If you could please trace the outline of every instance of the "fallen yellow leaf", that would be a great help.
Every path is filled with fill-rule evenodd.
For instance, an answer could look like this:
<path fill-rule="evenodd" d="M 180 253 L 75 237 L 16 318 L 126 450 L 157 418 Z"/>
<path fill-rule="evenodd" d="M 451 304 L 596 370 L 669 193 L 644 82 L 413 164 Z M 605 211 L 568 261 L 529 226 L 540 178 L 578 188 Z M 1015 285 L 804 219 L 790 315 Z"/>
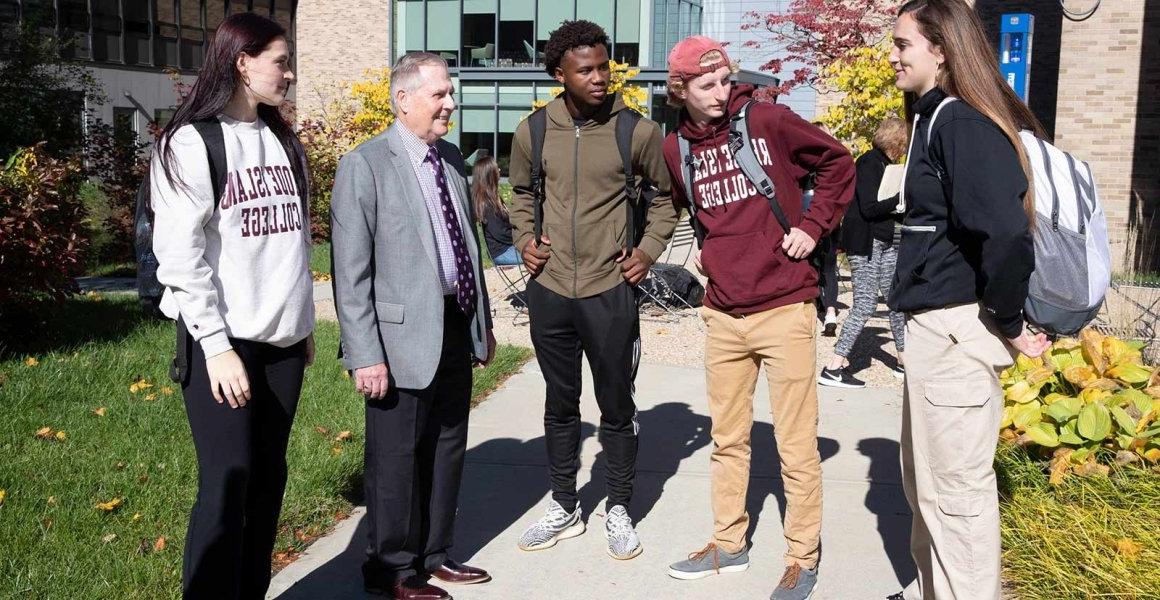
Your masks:
<path fill-rule="evenodd" d="M 349 441 L 352 437 L 352 431 L 346 430 L 341 432 L 336 436 L 335 441 L 340 442 Z"/>
<path fill-rule="evenodd" d="M 316 432 L 322 435 L 326 435 L 330 432 L 327 428 L 320 426 L 315 426 L 314 429 Z"/>
<path fill-rule="evenodd" d="M 136 522 L 136 521 L 140 520 L 141 516 L 140 513 L 134 513 L 134 514 L 131 519 L 132 522 Z"/>
<path fill-rule="evenodd" d="M 6 490 L 2 489 L 0 489 L 0 505 L 3 505 L 5 499 L 7 494 Z"/>
<path fill-rule="evenodd" d="M 173 389 L 167 386 L 162 386 L 160 390 L 162 394 L 168 396 L 168 395 L 172 395 L 173 391 Z"/>
<path fill-rule="evenodd" d="M 99 407 L 93 411 L 93 415 L 94 414 L 99 417 L 105 417 L 107 411 L 105 407 Z"/>
<path fill-rule="evenodd" d="M 142 390 L 147 389 L 153 387 L 153 385 L 143 378 L 142 378 L 131 384 L 129 388 L 131 393 L 135 394 Z"/>
<path fill-rule="evenodd" d="M 49 496 L 47 499 L 47 504 L 51 506 L 55 506 L 57 504 L 57 500 L 55 496 Z"/>
<path fill-rule="evenodd" d="M 28 357 L 25 361 L 25 365 L 29 367 L 34 367 L 38 366 L 39 362 L 35 357 Z"/>
<path fill-rule="evenodd" d="M 65 432 L 63 431 L 57 431 L 54 436 L 57 441 L 63 441 L 65 440 L 67 436 Z"/>
<path fill-rule="evenodd" d="M 100 502 L 95 505 L 95 509 L 106 512 L 112 512 L 121 506 L 123 502 L 120 496 L 106 502 Z"/>
<path fill-rule="evenodd" d="M 153 551 L 158 552 L 164 550 L 166 546 L 166 539 L 164 536 L 160 536 L 156 541 L 153 546 Z"/>
<path fill-rule="evenodd" d="M 102 542 L 107 543 L 111 542 L 117 538 L 117 535 L 114 533 L 109 533 L 107 534 L 101 538 Z"/>
<path fill-rule="evenodd" d="M 52 439 L 53 433 L 52 427 L 46 427 L 39 428 L 35 433 L 35 437 L 42 439 Z"/>
<path fill-rule="evenodd" d="M 1118 553 L 1126 558 L 1133 559 L 1138 555 L 1142 548 L 1141 544 L 1128 538 L 1123 538 L 1115 541 L 1115 548 Z"/>
<path fill-rule="evenodd" d="M 148 401 L 152 401 L 156 399 L 156 394 L 154 393 L 149 393 L 151 394 L 147 394 L 144 398 L 144 400 Z"/>
<path fill-rule="evenodd" d="M 336 446 L 331 449 L 331 454 L 336 456 L 342 453 L 343 450 L 341 446 Z"/>

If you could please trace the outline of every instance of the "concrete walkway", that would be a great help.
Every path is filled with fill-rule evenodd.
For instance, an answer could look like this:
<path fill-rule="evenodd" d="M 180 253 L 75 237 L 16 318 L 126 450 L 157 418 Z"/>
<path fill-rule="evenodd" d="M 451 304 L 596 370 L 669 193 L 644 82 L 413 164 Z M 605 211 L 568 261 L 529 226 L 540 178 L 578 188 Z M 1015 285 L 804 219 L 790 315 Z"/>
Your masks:
<path fill-rule="evenodd" d="M 599 417 L 587 372 L 582 412 L 585 417 L 580 496 L 589 532 L 543 552 L 524 553 L 515 548 L 519 534 L 545 510 L 548 486 L 542 423 L 543 378 L 534 360 L 472 413 L 467 456 L 453 557 L 490 570 L 493 582 L 448 590 L 458 599 L 580 599 L 767 598 L 781 575 L 784 544 L 779 518 L 784 506 L 769 415 L 768 390 L 759 383 L 753 443 L 753 471 L 748 499 L 753 526 L 750 570 L 686 583 L 666 576 L 667 565 L 704 546 L 713 530 L 709 499 L 710 424 L 704 392 L 703 370 L 643 364 L 637 380 L 640 432 L 640 450 L 633 510 L 645 550 L 633 561 L 617 562 L 606 555 L 603 533 L 603 470 L 596 430 Z M 909 515 L 900 485 L 897 444 L 901 406 L 897 389 L 836 390 L 821 387 L 820 445 L 824 475 L 823 563 L 816 600 L 880 598 L 899 590 L 913 575 L 908 553 Z M 363 598 L 360 569 L 366 537 L 361 508 L 274 578 L 268 598 L 287 600 Z"/>

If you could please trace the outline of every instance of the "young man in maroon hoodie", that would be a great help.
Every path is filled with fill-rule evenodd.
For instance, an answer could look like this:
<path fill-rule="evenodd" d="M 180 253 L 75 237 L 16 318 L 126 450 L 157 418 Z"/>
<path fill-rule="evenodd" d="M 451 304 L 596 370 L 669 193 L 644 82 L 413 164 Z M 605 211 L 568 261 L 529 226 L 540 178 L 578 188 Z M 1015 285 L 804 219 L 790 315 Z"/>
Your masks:
<path fill-rule="evenodd" d="M 702 316 L 706 324 L 706 375 L 714 445 L 711 469 L 715 529 L 712 541 L 702 550 L 671 566 L 668 574 L 679 579 L 694 579 L 722 572 L 740 571 L 748 568 L 746 495 L 750 466 L 753 394 L 760 366 L 764 363 L 769 384 L 775 433 L 787 503 L 785 515 L 786 569 L 771 597 L 775 600 L 804 600 L 812 596 L 816 583 L 822 513 L 821 469 L 817 441 L 818 404 L 815 377 L 816 349 L 814 300 L 818 295 L 818 275 L 808 259 L 817 242 L 837 227 L 853 194 L 855 169 L 850 153 L 838 142 L 782 105 L 751 101 L 753 86 L 732 84 L 731 76 L 737 70 L 720 44 L 700 35 L 679 42 L 668 56 L 670 103 L 683 107 L 678 130 L 664 140 L 664 156 L 671 175 L 674 200 L 687 208 L 692 202 L 704 239 L 698 266 L 709 280 Z M 730 123 L 747 104 L 749 134 L 754 154 L 775 187 L 777 201 L 791 228 L 785 232 L 775 216 L 769 201 L 745 175 L 729 147 Z M 816 172 L 814 198 L 803 213 L 799 179 Z M 686 138 L 690 148 L 689 165 L 681 154 L 678 136 Z M 691 170 L 693 198 L 687 198 L 685 180 Z"/>

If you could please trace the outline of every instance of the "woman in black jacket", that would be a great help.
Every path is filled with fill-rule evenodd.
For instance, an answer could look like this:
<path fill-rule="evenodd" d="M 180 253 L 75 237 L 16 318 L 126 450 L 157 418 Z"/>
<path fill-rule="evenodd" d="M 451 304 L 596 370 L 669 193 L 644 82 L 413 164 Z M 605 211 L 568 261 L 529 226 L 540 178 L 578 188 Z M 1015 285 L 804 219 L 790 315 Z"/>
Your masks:
<path fill-rule="evenodd" d="M 873 139 L 873 148 L 856 160 L 856 187 L 854 204 L 848 209 L 842 223 L 841 240 L 850 264 L 853 288 L 853 301 L 851 310 L 843 323 L 833 356 L 818 378 L 820 385 L 860 389 L 866 384 L 850 374 L 848 358 L 867 321 L 877 308 L 879 291 L 886 298 L 890 294 L 897 256 L 897 248 L 894 242 L 896 225 L 901 217 L 896 212 L 898 194 L 882 200 L 877 199 L 887 166 L 896 162 L 907 152 L 907 124 L 900 118 L 888 118 L 880 125 Z M 890 311 L 889 321 L 899 360 L 891 369 L 898 377 L 902 377 L 902 354 L 904 346 L 904 317 L 900 312 Z"/>
<path fill-rule="evenodd" d="M 973 9 L 963 0 L 909 0 L 899 11 L 890 61 L 896 72 L 896 85 L 906 93 L 908 112 L 914 123 L 901 197 L 905 212 L 895 280 L 888 305 L 906 314 L 906 369 L 901 446 L 904 491 L 913 514 L 911 551 L 919 578 L 897 597 L 914 598 L 997 600 L 1001 597 L 999 512 L 994 457 L 1004 406 L 999 373 L 1012 364 L 1015 350 L 1035 358 L 1047 348 L 1046 336 L 1028 332 L 1022 314 L 1035 261 L 1030 225 L 1034 216 L 1033 177 L 1017 133 L 1024 128 L 1042 132 L 1041 125 L 1000 76 L 994 51 Z"/>
<path fill-rule="evenodd" d="M 522 265 L 522 259 L 513 246 L 512 227 L 507 210 L 499 195 L 499 182 L 500 172 L 494 157 L 484 156 L 476 160 L 472 174 L 472 196 L 476 217 L 483 226 L 484 241 L 495 265 Z"/>

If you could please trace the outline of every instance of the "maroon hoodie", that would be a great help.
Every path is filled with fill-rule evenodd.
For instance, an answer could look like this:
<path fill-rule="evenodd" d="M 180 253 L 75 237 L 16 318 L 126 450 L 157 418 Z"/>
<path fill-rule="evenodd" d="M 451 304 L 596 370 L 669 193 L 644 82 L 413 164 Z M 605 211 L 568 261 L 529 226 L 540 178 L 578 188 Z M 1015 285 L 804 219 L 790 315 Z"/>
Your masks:
<path fill-rule="evenodd" d="M 687 112 L 682 110 L 679 130 L 690 141 L 692 155 L 696 161 L 693 189 L 698 209 L 697 215 L 706 233 L 700 261 L 709 278 L 706 306 L 732 314 L 749 314 L 812 299 L 818 296 L 818 275 L 808 260 L 792 260 L 781 248 L 784 234 L 764 196 L 750 183 L 728 150 L 729 121 L 728 117 L 700 129 L 693 124 Z M 830 234 L 840 222 L 853 195 L 855 170 L 852 156 L 840 143 L 781 104 L 756 102 L 749 109 L 750 134 L 758 159 L 775 185 L 777 199 L 792 227 L 799 228 L 816 240 Z M 680 206 L 687 206 L 684 166 L 680 157 L 676 133 L 670 133 L 664 141 L 664 157 L 673 180 L 673 199 Z M 750 85 L 735 85 L 729 101 L 729 116 L 735 115 L 751 97 L 755 88 Z M 810 172 L 817 172 L 815 195 L 804 215 L 799 180 Z"/>

